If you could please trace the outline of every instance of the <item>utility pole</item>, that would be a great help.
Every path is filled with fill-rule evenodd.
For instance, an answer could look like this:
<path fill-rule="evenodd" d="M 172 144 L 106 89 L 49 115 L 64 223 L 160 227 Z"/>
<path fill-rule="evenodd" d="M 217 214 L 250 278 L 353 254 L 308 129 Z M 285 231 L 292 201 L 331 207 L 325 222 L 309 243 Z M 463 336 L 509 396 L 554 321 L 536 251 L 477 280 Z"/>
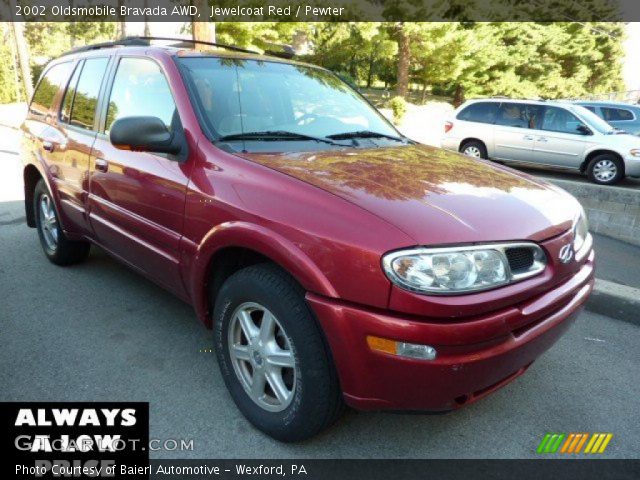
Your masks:
<path fill-rule="evenodd" d="M 28 49 L 24 35 L 24 22 L 11 22 L 13 30 L 13 36 L 17 53 L 22 79 L 24 90 L 28 102 L 33 94 L 33 88 Z M 16 5 L 15 0 L 11 0 L 11 5 L 15 12 Z"/>
<path fill-rule="evenodd" d="M 215 42 L 216 40 L 215 23 L 210 21 L 198 21 L 194 18 L 192 18 L 192 36 L 193 40 L 197 40 L 211 42 Z M 209 8 L 208 0 L 192 0 L 194 5 L 198 8 L 199 15 L 209 18 Z M 195 47 L 196 50 L 204 50 L 208 47 L 196 44 Z"/>

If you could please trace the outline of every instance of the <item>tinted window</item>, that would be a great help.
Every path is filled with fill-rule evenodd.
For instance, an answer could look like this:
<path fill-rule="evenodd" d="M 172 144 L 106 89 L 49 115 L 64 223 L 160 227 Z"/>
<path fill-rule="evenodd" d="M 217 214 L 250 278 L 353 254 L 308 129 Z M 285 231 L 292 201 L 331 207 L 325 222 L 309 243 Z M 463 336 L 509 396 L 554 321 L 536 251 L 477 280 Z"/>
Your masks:
<path fill-rule="evenodd" d="M 541 126 L 541 130 L 575 134 L 581 134 L 578 130 L 578 126 L 584 124 L 577 117 L 567 110 L 556 107 L 546 107 Z"/>
<path fill-rule="evenodd" d="M 392 136 L 398 134 L 382 116 L 336 75 L 318 68 L 267 61 L 237 60 L 210 58 L 182 58 L 178 59 L 194 88 L 195 98 L 207 125 L 213 133 L 222 136 L 264 131 L 282 131 L 313 136 L 341 135 L 366 130 Z M 276 148 L 287 148 L 283 144 L 293 142 L 282 142 Z"/>
<path fill-rule="evenodd" d="M 52 67 L 48 70 L 39 83 L 34 94 L 30 107 L 30 113 L 43 116 L 47 114 L 53 102 L 56 93 L 67 80 L 73 65 L 70 61 Z"/>
<path fill-rule="evenodd" d="M 500 104 L 495 102 L 480 102 L 469 105 L 458 114 L 457 118 L 461 120 L 484 123 L 493 123 L 495 119 L 496 114 L 499 109 Z"/>
<path fill-rule="evenodd" d="M 125 117 L 134 116 L 154 116 L 160 118 L 170 129 L 176 108 L 168 83 L 160 68 L 154 61 L 137 58 L 122 58 L 119 63 L 111 92 L 107 115 L 106 128 L 107 132 L 115 120 Z"/>
<path fill-rule="evenodd" d="M 596 112 L 595 107 L 591 106 L 584 105 L 580 105 L 584 108 L 592 112 L 593 113 L 595 113 Z"/>
<path fill-rule="evenodd" d="M 629 110 L 617 108 L 601 107 L 603 118 L 607 121 L 626 121 L 635 119 L 633 113 Z"/>
<path fill-rule="evenodd" d="M 542 107 L 538 105 L 531 105 L 515 103 L 502 103 L 498 112 L 495 123 L 499 125 L 514 127 L 534 129 L 538 127 Z"/>
<path fill-rule="evenodd" d="M 70 119 L 70 115 L 77 84 L 80 73 L 82 69 L 82 62 L 79 62 L 69 83 L 63 100 L 60 115 L 60 120 L 65 123 L 68 123 Z"/>
<path fill-rule="evenodd" d="M 107 58 L 86 59 L 82 69 L 73 100 L 73 104 L 71 109 L 70 124 L 76 126 L 90 130 L 93 129 L 98 96 L 102 79 L 104 78 L 108 60 Z"/>

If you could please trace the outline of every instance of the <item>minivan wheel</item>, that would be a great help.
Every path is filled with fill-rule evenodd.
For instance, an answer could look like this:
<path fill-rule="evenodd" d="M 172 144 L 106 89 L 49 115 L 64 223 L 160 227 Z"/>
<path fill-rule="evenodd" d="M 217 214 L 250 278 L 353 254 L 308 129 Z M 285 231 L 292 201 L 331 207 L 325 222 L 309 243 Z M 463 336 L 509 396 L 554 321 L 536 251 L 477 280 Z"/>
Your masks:
<path fill-rule="evenodd" d="M 87 257 L 90 251 L 90 245 L 88 242 L 70 241 L 65 235 L 60 225 L 59 218 L 52 196 L 42 178 L 37 184 L 34 191 L 34 207 L 36 226 L 41 245 L 46 256 L 52 263 L 63 266 L 74 264 L 84 261 Z"/>
<path fill-rule="evenodd" d="M 610 154 L 604 154 L 596 155 L 589 163 L 587 169 L 587 174 L 590 181 L 599 184 L 614 184 L 621 180 L 624 174 L 624 167 L 620 159 Z"/>
<path fill-rule="evenodd" d="M 321 331 L 304 299 L 304 291 L 288 274 L 276 266 L 264 263 L 248 267 L 233 274 L 222 286 L 217 296 L 214 312 L 214 337 L 217 360 L 226 385 L 237 407 L 255 427 L 276 439 L 285 442 L 299 441 L 312 437 L 333 423 L 342 412 L 343 400 L 335 369 Z"/>
<path fill-rule="evenodd" d="M 473 140 L 475 141 L 469 141 L 463 144 L 460 149 L 460 152 L 465 155 L 475 158 L 481 158 L 486 159 L 488 158 L 487 151 L 485 146 L 482 142 Z"/>

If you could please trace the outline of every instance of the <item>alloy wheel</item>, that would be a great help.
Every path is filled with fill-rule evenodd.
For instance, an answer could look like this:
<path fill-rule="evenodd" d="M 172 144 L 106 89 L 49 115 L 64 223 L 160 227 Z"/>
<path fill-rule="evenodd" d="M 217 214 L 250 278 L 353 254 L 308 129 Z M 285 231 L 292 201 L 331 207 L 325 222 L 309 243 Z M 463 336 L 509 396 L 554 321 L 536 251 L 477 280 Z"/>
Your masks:
<path fill-rule="evenodd" d="M 58 247 L 59 229 L 56 214 L 52 200 L 48 194 L 42 194 L 40 198 L 39 207 L 39 214 L 40 224 L 44 240 L 47 246 L 50 250 L 54 250 Z"/>
<path fill-rule="evenodd" d="M 296 362 L 291 342 L 282 326 L 268 309 L 258 303 L 248 302 L 240 305 L 233 313 L 228 332 L 228 341 L 230 358 L 236 375 L 247 394 L 255 403 L 265 410 L 272 412 L 284 411 L 293 401 L 296 382 Z"/>
<path fill-rule="evenodd" d="M 477 158 L 481 158 L 481 152 L 479 148 L 475 146 L 472 145 L 467 147 L 463 150 L 463 154 L 472 157 Z"/>
<path fill-rule="evenodd" d="M 617 168 L 616 164 L 612 161 L 608 159 L 604 159 L 599 161 L 594 165 L 593 170 L 593 175 L 598 181 L 603 182 L 608 182 L 616 176 L 617 172 Z"/>

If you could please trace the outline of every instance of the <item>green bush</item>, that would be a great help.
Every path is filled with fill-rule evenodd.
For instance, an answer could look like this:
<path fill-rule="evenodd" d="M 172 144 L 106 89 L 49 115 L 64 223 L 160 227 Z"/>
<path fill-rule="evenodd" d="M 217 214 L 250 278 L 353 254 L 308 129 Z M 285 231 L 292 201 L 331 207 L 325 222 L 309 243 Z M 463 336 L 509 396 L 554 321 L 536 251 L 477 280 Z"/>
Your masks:
<path fill-rule="evenodd" d="M 396 124 L 401 122 L 402 119 L 406 113 L 407 109 L 407 103 L 403 97 L 399 96 L 394 96 L 389 102 L 389 106 L 392 110 L 394 121 Z"/>

